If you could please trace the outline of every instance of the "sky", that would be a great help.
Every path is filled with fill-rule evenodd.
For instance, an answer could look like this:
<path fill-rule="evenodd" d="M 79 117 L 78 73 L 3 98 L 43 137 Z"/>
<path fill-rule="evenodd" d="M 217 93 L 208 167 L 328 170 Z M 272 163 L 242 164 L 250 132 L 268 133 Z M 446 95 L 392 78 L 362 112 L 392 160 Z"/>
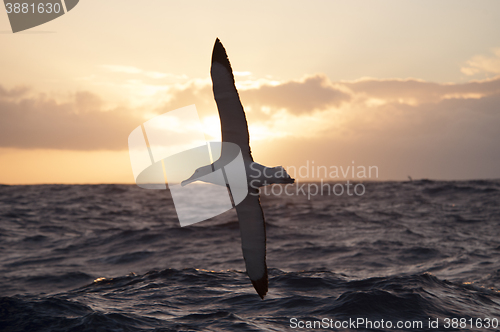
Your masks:
<path fill-rule="evenodd" d="M 13 34 L 5 10 L 0 16 L 0 184 L 70 183 L 134 183 L 128 148 L 128 136 L 134 129 L 155 116 L 195 103 L 206 139 L 219 139 L 220 133 L 217 111 L 211 88 L 210 61 L 214 41 L 218 36 L 226 48 L 248 121 L 254 160 L 269 166 L 280 165 L 297 170 L 303 165 L 311 172 L 294 175 L 303 180 L 319 180 L 311 171 L 318 166 L 339 170 L 337 176 L 329 173 L 323 180 L 406 180 L 409 175 L 414 179 L 460 180 L 500 178 L 500 1 L 356 1 L 209 1 L 176 1 L 84 0 L 65 15 L 32 29 Z M 376 167 L 377 173 L 369 177 L 357 176 L 362 167 Z M 355 167 L 357 173 L 342 175 L 348 167 Z"/>

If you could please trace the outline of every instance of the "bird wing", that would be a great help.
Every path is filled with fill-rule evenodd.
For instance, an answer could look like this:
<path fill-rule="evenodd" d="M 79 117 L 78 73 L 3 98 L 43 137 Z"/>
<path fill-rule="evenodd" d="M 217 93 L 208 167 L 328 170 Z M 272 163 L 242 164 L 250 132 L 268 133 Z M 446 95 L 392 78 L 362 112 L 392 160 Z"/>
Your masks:
<path fill-rule="evenodd" d="M 250 149 L 248 127 L 244 110 L 240 100 L 238 92 L 236 88 L 232 70 L 226 51 L 219 39 L 216 39 L 212 56 L 211 74 L 213 85 L 213 91 L 217 106 L 221 123 L 222 137 L 222 142 L 229 142 L 237 144 L 240 148 L 244 159 L 248 161 L 253 161 Z"/>
<path fill-rule="evenodd" d="M 217 106 L 221 123 L 222 141 L 234 143 L 240 147 L 244 161 L 248 163 L 253 161 L 249 144 L 249 138 L 248 127 L 244 110 L 237 91 L 231 66 L 225 50 L 219 39 L 217 39 L 214 46 L 212 57 L 211 75 L 213 84 L 213 91 Z M 268 290 L 268 276 L 266 262 L 266 239 L 265 220 L 259 197 L 258 189 L 249 187 L 247 197 L 237 205 L 236 209 L 240 228 L 243 254 L 248 275 L 259 296 L 263 299 Z M 225 156 L 224 147 L 220 156 Z"/>
<path fill-rule="evenodd" d="M 257 189 L 249 188 L 249 193 L 243 201 L 236 206 L 240 229 L 242 249 L 248 275 L 251 280 L 254 287 L 262 300 L 268 291 L 268 277 L 266 261 L 266 237 L 265 220 L 262 208 L 260 204 L 260 197 Z"/>

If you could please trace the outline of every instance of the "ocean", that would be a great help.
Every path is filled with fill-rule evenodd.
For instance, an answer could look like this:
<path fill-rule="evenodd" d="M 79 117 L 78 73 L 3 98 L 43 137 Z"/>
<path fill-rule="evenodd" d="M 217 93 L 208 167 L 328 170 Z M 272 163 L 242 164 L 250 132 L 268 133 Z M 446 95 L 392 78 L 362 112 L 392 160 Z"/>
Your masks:
<path fill-rule="evenodd" d="M 341 331 L 499 331 L 500 327 L 500 180 L 450 181 L 419 180 L 404 182 L 365 182 L 363 194 L 322 195 L 292 190 L 292 196 L 277 190 L 261 197 L 267 223 L 267 262 L 269 270 L 269 292 L 263 301 L 259 298 L 246 274 L 240 246 L 239 226 L 233 210 L 203 222 L 180 228 L 169 192 L 142 189 L 134 185 L 56 185 L 0 186 L 0 331 L 311 331 L 318 330 Z"/>

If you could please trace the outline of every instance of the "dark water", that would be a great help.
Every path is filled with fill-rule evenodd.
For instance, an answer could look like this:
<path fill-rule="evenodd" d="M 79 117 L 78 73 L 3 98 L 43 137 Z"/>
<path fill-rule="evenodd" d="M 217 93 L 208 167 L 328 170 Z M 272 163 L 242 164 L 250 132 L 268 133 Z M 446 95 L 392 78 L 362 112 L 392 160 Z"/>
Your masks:
<path fill-rule="evenodd" d="M 178 224 L 173 204 L 167 192 L 146 190 L 130 185 L 90 185 L 0 186 L 0 331 L 310 331 L 300 326 L 320 321 L 326 330 L 421 331 L 500 330 L 500 279 L 500 181 L 415 181 L 366 183 L 366 193 L 361 196 L 314 196 L 300 195 L 262 196 L 262 202 L 267 220 L 270 290 L 264 302 L 258 297 L 244 271 L 238 224 L 233 211 L 183 229 Z M 351 324 L 358 319 L 370 320 L 373 325 L 356 325 Z M 438 328 L 429 328 L 429 320 L 438 322 Z M 398 322 L 405 324 L 409 328 L 396 328 Z"/>

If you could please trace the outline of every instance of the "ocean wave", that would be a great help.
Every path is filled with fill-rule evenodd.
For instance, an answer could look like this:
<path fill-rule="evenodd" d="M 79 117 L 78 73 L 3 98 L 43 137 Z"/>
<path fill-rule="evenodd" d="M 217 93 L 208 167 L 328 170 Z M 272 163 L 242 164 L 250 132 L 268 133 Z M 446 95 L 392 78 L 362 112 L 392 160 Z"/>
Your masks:
<path fill-rule="evenodd" d="M 149 191 L 130 185 L 84 185 L 0 186 L 0 331 L 289 331 L 291 317 L 303 320 L 342 320 L 358 317 L 389 320 L 432 319 L 500 317 L 500 249 L 497 224 L 500 220 L 500 180 L 448 181 L 418 180 L 411 182 L 366 182 L 366 195 L 358 197 L 338 196 L 265 196 L 261 198 L 267 221 L 267 261 L 269 269 L 269 293 L 262 302 L 247 277 L 241 251 L 239 223 L 233 210 L 188 227 L 180 227 L 171 196 L 165 191 Z M 441 328 L 428 331 L 454 330 Z"/>
<path fill-rule="evenodd" d="M 272 330 L 287 330 L 287 319 L 294 317 L 320 320 L 324 317 L 335 320 L 354 319 L 360 317 L 372 320 L 417 320 L 426 321 L 430 318 L 454 317 L 468 307 L 467 317 L 500 315 L 499 291 L 441 280 L 430 274 L 404 275 L 353 280 L 329 271 L 286 272 L 276 269 L 270 271 L 271 292 L 266 300 L 262 302 L 247 283 L 245 274 L 240 271 L 212 271 L 192 269 L 166 269 L 139 275 L 130 275 L 114 278 L 103 278 L 71 291 L 47 296 L 16 296 L 0 298 L 0 327 L 5 331 L 159 331 L 173 330 L 215 331 L 248 330 L 263 330 L 266 326 Z"/>

